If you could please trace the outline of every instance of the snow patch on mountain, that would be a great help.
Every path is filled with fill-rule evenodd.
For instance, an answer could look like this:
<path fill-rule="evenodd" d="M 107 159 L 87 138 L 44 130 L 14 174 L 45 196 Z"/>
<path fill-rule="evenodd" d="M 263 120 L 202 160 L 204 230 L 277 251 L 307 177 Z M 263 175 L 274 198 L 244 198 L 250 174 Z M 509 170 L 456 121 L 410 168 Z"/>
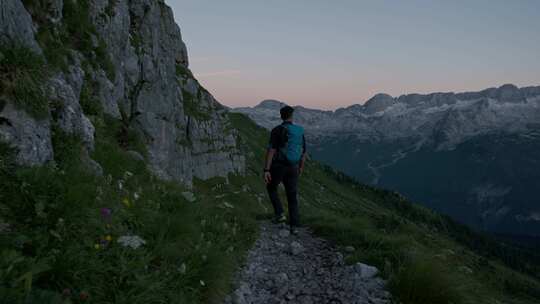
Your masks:
<path fill-rule="evenodd" d="M 451 150 L 458 144 L 472 137 L 491 132 L 502 131 L 508 133 L 526 133 L 540 128 L 540 86 L 520 88 L 509 84 L 496 88 L 490 88 L 479 92 L 418 94 L 403 95 L 396 98 L 386 94 L 377 94 L 362 105 L 357 104 L 331 111 L 326 111 L 295 106 L 295 121 L 304 126 L 307 132 L 308 140 L 315 142 L 321 139 L 336 136 L 355 136 L 358 140 L 381 141 L 392 141 L 400 139 L 413 139 L 424 144 L 435 144 L 441 150 Z M 233 108 L 233 111 L 246 114 L 260 125 L 269 130 L 281 122 L 278 109 L 287 103 L 274 100 L 266 100 L 254 107 Z"/>

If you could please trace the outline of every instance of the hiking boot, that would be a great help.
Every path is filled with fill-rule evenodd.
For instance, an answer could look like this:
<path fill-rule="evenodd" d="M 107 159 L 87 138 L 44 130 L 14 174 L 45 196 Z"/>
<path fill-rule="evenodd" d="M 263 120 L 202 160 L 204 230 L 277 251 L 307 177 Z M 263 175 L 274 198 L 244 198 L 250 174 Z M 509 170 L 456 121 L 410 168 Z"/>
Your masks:
<path fill-rule="evenodd" d="M 276 224 L 281 223 L 282 223 L 286 222 L 286 218 L 285 215 L 279 215 L 281 216 L 276 216 L 273 220 L 272 222 Z"/>

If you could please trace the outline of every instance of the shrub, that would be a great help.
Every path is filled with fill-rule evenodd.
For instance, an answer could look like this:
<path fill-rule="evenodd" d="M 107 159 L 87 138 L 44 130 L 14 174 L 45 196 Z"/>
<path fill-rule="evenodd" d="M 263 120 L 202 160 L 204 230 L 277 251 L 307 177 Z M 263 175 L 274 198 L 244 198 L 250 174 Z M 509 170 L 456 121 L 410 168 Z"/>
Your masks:
<path fill-rule="evenodd" d="M 86 77 L 81 89 L 80 100 L 80 104 L 85 115 L 96 116 L 101 116 L 103 113 L 103 108 L 101 103 L 98 99 L 94 97 L 93 92 L 95 92 L 94 84 L 89 77 Z"/>
<path fill-rule="evenodd" d="M 49 107 L 43 82 L 46 78 L 45 65 L 43 58 L 26 47 L 17 45 L 11 45 L 0 48 L 0 53 L 4 54 L 0 58 L 0 95 L 6 96 L 14 101 L 15 106 L 22 109 L 35 118 L 40 119 L 47 117 L 49 112 Z"/>

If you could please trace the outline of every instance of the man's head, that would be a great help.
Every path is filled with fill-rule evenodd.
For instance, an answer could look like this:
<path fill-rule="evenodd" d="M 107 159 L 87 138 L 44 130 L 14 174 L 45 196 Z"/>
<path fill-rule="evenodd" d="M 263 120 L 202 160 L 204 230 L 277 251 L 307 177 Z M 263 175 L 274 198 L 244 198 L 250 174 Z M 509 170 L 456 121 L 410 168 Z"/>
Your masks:
<path fill-rule="evenodd" d="M 285 106 L 280 109 L 280 114 L 281 118 L 283 121 L 292 120 L 294 110 L 292 107 L 288 106 Z"/>

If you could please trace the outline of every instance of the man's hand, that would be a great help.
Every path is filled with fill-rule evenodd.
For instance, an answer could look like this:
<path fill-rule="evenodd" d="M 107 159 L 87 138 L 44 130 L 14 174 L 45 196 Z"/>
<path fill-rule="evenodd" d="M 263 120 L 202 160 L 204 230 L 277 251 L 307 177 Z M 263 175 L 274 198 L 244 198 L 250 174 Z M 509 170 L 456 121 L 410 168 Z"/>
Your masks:
<path fill-rule="evenodd" d="M 264 179 L 267 184 L 269 184 L 271 181 L 271 176 L 270 172 L 264 172 Z"/>

